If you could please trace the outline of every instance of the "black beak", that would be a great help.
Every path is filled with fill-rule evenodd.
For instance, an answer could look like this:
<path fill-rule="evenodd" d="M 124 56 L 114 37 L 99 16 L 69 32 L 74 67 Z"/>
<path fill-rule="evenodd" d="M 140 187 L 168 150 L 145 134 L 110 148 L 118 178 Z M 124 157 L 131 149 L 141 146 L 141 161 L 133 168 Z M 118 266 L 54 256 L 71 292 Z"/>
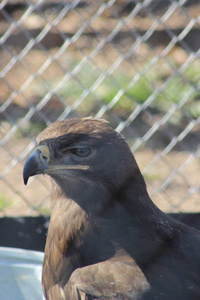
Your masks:
<path fill-rule="evenodd" d="M 28 158 L 24 166 L 23 173 L 24 184 L 26 185 L 28 181 L 29 177 L 34 176 L 34 175 L 43 173 L 48 167 L 49 160 L 50 156 L 49 148 L 46 146 L 40 146 L 34 150 Z"/>

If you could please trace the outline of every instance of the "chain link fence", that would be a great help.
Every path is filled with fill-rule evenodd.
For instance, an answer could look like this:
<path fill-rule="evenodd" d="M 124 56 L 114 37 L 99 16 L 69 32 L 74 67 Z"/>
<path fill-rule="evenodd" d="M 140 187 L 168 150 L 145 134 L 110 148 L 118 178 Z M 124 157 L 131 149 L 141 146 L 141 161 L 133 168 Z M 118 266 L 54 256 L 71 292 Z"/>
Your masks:
<path fill-rule="evenodd" d="M 31 178 L 27 187 L 23 186 L 22 173 L 24 161 L 34 148 L 37 134 L 51 122 L 67 118 L 92 116 L 107 119 L 112 127 L 124 135 L 132 149 L 145 178 L 150 195 L 155 203 L 166 212 L 200 212 L 200 159 L 200 126 L 200 59 L 200 8 L 199 1 L 173 0 L 136 0 L 84 1 L 3 0 L 0 4 L 0 129 L 1 148 L 0 216 L 15 216 L 48 214 L 50 210 L 50 186 L 48 178 L 39 177 Z"/>

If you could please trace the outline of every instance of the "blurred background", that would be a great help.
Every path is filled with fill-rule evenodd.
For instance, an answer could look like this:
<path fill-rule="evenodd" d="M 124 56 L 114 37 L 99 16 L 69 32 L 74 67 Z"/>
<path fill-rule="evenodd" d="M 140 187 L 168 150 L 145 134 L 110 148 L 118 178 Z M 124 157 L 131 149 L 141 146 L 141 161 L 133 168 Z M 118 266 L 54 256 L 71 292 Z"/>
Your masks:
<path fill-rule="evenodd" d="M 35 217 L 48 216 L 50 212 L 50 185 L 47 177 L 40 176 L 30 179 L 28 185 L 24 186 L 22 176 L 24 162 L 36 145 L 36 137 L 47 125 L 55 121 L 70 118 L 91 116 L 108 120 L 111 126 L 125 137 L 133 151 L 140 168 L 145 178 L 150 196 L 159 208 L 168 213 L 194 213 L 200 211 L 200 91 L 200 5 L 198 0 L 134 0 L 86 1 L 36 0 L 32 1 L 20 0 L 3 0 L 0 4 L 0 148 L 0 218 Z"/>

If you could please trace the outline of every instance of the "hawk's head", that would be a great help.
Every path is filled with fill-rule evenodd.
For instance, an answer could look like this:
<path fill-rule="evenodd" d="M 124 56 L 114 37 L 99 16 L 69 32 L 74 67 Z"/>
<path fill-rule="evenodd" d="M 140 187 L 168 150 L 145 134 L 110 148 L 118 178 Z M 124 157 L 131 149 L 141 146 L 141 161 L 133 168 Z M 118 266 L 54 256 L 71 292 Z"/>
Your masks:
<path fill-rule="evenodd" d="M 97 120 L 89 118 L 71 119 L 63 121 L 58 121 L 52 124 L 41 133 L 38 138 L 38 146 L 32 154 L 28 158 L 24 167 L 24 182 L 27 183 L 29 177 L 38 174 L 48 174 L 54 179 L 62 192 L 68 197 L 82 199 L 82 193 L 92 195 L 97 194 L 103 197 L 106 193 L 106 197 L 120 189 L 129 179 L 134 177 L 138 179 L 139 170 L 129 147 L 124 138 L 108 126 L 107 122 L 103 120 Z M 141 182 L 143 182 L 142 176 L 140 175 Z"/>

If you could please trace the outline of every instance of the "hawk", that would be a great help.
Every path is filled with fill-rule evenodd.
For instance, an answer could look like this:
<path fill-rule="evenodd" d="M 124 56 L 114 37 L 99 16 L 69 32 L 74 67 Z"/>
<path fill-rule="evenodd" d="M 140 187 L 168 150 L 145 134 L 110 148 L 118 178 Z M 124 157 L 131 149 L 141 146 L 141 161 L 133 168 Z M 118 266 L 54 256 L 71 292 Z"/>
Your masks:
<path fill-rule="evenodd" d="M 55 122 L 48 127 L 38 136 L 38 146 L 25 162 L 23 177 L 26 185 L 29 177 L 38 174 L 48 174 L 52 179 L 52 195 L 51 204 L 52 210 L 46 243 L 42 279 L 43 291 L 46 299 L 50 300 L 67 299 L 77 300 L 106 299 L 185 300 L 195 300 L 200 299 L 200 232 L 171 218 L 158 209 L 148 195 L 145 182 L 132 153 L 125 139 L 108 125 L 106 121 L 89 118 L 78 118 Z"/>

